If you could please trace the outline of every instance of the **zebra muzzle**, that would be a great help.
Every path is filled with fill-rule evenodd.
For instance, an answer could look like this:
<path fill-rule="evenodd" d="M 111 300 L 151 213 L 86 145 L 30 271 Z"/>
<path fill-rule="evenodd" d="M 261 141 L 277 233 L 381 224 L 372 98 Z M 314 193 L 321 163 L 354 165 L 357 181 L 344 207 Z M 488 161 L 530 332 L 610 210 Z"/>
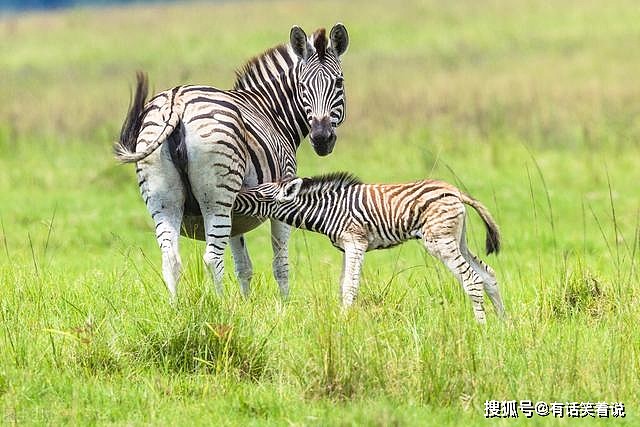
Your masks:
<path fill-rule="evenodd" d="M 312 119 L 310 135 L 310 140 L 316 154 L 323 156 L 330 154 L 335 146 L 336 136 L 335 132 L 328 115 L 319 120 L 315 118 Z"/>

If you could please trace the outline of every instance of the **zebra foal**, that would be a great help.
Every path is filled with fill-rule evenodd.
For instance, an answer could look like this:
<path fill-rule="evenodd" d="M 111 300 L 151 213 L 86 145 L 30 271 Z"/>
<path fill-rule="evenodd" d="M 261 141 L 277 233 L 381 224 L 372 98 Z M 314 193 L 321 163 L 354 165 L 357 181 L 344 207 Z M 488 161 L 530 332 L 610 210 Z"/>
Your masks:
<path fill-rule="evenodd" d="M 470 251 L 466 244 L 465 229 L 465 204 L 474 207 L 486 225 L 486 253 L 499 252 L 500 238 L 498 227 L 485 206 L 448 183 L 435 180 L 425 180 L 403 184 L 364 184 L 358 178 L 346 173 L 335 173 L 316 177 L 286 179 L 278 182 L 266 183 L 241 191 L 235 199 L 234 212 L 276 219 L 292 226 L 325 234 L 336 247 L 344 251 L 344 260 L 341 281 L 342 304 L 346 307 L 350 306 L 357 294 L 365 251 L 392 247 L 411 239 L 420 239 L 429 253 L 442 261 L 458 280 L 471 300 L 475 318 L 480 323 L 485 323 L 483 289 L 487 293 L 500 317 L 504 317 L 504 309 L 494 271 Z"/>

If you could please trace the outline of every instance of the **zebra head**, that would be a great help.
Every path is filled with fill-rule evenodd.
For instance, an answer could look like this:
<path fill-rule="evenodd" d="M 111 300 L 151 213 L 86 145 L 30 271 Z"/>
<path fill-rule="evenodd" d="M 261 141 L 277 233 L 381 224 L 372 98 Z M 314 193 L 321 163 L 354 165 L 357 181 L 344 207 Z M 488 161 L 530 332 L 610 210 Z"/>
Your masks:
<path fill-rule="evenodd" d="M 299 99 L 303 108 L 309 130 L 310 141 L 316 153 L 321 156 L 325 156 L 331 153 L 334 147 L 336 139 L 335 128 L 343 122 L 345 115 L 345 100 L 342 68 L 339 60 L 348 48 L 349 39 L 347 31 L 343 24 L 337 24 L 331 29 L 328 41 L 324 29 L 317 30 L 309 38 L 300 27 L 294 26 L 290 33 L 290 41 L 293 52 L 301 59 L 298 77 L 298 88 Z"/>
<path fill-rule="evenodd" d="M 277 212 L 285 203 L 294 201 L 303 185 L 303 178 L 289 177 L 280 181 L 263 183 L 250 188 L 243 188 L 237 195 L 233 209 L 234 213 L 246 215 L 263 216 L 270 216 Z"/>
<path fill-rule="evenodd" d="M 274 204 L 283 203 L 293 201 L 300 191 L 303 183 L 303 179 L 298 177 L 287 177 L 279 181 L 262 183 L 250 188 L 246 188 L 242 189 L 240 195 L 246 198 L 251 198 L 253 202 Z"/>
<path fill-rule="evenodd" d="M 292 179 L 283 181 L 279 184 L 277 193 L 274 200 L 278 203 L 282 203 L 289 202 L 293 201 L 299 193 L 302 187 L 303 183 L 303 178 L 294 178 Z"/>

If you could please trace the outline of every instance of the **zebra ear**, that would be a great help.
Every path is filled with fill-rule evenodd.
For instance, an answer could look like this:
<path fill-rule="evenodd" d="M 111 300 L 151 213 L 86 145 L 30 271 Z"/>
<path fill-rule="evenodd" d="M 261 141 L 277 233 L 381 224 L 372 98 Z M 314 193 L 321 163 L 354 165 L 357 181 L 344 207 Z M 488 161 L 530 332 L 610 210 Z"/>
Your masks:
<path fill-rule="evenodd" d="M 277 202 L 285 202 L 292 201 L 298 194 L 301 188 L 303 180 L 300 178 L 296 178 L 284 185 L 277 198 Z"/>
<path fill-rule="evenodd" d="M 313 47 L 309 44 L 306 33 L 298 25 L 294 25 L 290 32 L 290 43 L 294 53 L 300 58 L 305 61 L 311 56 Z"/>
<path fill-rule="evenodd" d="M 349 43 L 349 38 L 348 33 L 345 26 L 341 23 L 337 23 L 330 31 L 330 46 L 335 52 L 339 59 L 346 51 Z"/>

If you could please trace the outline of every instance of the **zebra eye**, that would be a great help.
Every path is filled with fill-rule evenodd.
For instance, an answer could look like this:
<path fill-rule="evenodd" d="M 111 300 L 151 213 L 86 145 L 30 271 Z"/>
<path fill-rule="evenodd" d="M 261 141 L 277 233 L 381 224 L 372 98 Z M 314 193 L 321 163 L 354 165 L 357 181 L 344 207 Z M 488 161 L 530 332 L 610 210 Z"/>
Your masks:
<path fill-rule="evenodd" d="M 335 83 L 335 87 L 338 89 L 344 88 L 343 87 L 343 78 L 340 77 L 336 79 Z"/>

